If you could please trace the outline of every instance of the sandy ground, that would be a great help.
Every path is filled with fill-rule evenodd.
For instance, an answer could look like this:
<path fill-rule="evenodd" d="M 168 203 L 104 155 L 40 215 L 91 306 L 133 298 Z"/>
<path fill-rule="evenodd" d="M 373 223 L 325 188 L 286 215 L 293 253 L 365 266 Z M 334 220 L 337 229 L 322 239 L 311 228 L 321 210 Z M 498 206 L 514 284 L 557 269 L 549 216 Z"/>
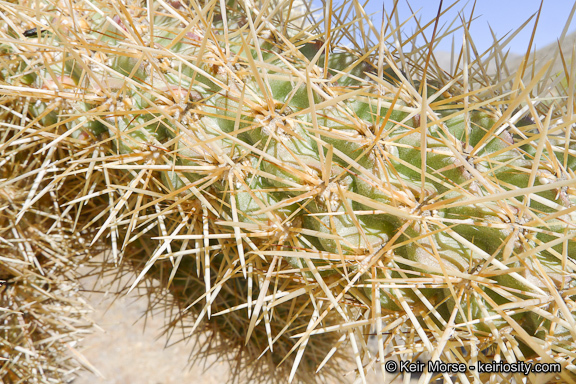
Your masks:
<path fill-rule="evenodd" d="M 189 357 L 193 350 L 193 346 L 180 343 L 166 348 L 166 338 L 160 334 L 165 321 L 162 315 L 146 316 L 148 306 L 147 299 L 134 293 L 117 297 L 111 294 L 88 292 L 84 295 L 95 311 L 91 317 L 101 329 L 84 340 L 82 353 L 101 375 L 85 371 L 75 380 L 73 384 L 153 384 L 198 383 L 214 384 L 228 381 L 229 373 L 226 365 L 213 361 L 207 361 L 208 364 L 215 363 L 208 371 L 199 366 L 189 366 Z M 84 286 L 89 290 L 94 286 L 95 278 L 83 279 Z"/>
<path fill-rule="evenodd" d="M 189 357 L 195 353 L 191 343 L 180 343 L 166 347 L 166 337 L 160 334 L 165 321 L 162 314 L 145 317 L 148 308 L 147 299 L 133 293 L 117 297 L 114 295 L 88 291 L 99 290 L 111 283 L 120 283 L 112 277 L 104 280 L 105 284 L 94 286 L 98 279 L 91 277 L 82 279 L 83 285 L 87 291 L 84 296 L 94 310 L 92 318 L 101 329 L 85 339 L 83 343 L 82 353 L 99 374 L 84 371 L 72 384 L 147 384 L 200 383 L 206 384 L 225 383 L 230 381 L 230 369 L 226 363 L 217 361 L 213 358 L 206 361 L 206 365 L 189 365 Z M 367 378 L 367 384 L 383 383 L 381 377 L 372 372 Z M 338 383 L 354 383 L 352 374 L 342 378 Z M 129 280 L 134 279 L 134 275 L 128 275 L 120 285 Z M 403 381 L 398 379 L 393 383 L 400 383 Z M 410 383 L 417 383 L 415 379 Z"/>

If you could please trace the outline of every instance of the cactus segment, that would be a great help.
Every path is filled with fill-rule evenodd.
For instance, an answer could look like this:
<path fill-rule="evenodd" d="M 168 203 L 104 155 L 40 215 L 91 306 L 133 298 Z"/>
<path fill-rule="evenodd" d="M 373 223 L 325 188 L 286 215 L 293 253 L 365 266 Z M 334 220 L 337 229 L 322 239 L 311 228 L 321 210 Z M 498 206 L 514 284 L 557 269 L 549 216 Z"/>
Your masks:
<path fill-rule="evenodd" d="M 118 259 L 136 241 L 147 251 L 146 269 L 174 268 L 170 283 L 179 268 L 203 282 L 205 291 L 194 297 L 200 319 L 212 317 L 212 306 L 245 313 L 245 338 L 258 337 L 258 347 L 271 349 L 286 331 L 296 340 L 288 350 L 297 368 L 309 340 L 336 331 L 373 364 L 365 335 L 384 325 L 391 334 L 401 335 L 408 323 L 415 331 L 407 339 L 413 351 L 438 347 L 442 357 L 455 362 L 457 346 L 477 357 L 479 345 L 496 344 L 507 361 L 533 356 L 568 366 L 574 362 L 558 351 L 574 351 L 575 322 L 573 300 L 576 247 L 574 174 L 576 167 L 573 107 L 550 96 L 547 79 L 524 82 L 517 76 L 498 82 L 468 62 L 452 74 L 432 67 L 430 56 L 417 51 L 407 58 L 393 47 L 337 47 L 346 34 L 342 26 L 322 33 L 319 28 L 330 23 L 296 25 L 288 10 L 291 2 L 265 2 L 251 8 L 247 2 L 148 1 L 145 6 L 92 0 L 59 9 L 60 14 L 42 34 L 25 33 L 25 41 L 6 37 L 1 49 L 11 58 L 0 69 L 5 110 L 15 111 L 3 126 L 32 131 L 24 139 L 46 134 L 80 149 L 60 160 L 53 172 L 86 173 L 85 185 L 61 195 L 62 204 L 76 207 L 92 196 L 108 196 L 110 206 L 84 220 L 96 233 L 94 241 L 110 236 Z M 298 309 L 307 316 L 280 329 L 272 325 L 278 313 L 294 315 Z M 235 296 L 234 307 L 215 299 L 219 294 Z M 357 359 L 358 373 L 366 371 L 361 358 Z M 34 7 L 57 5 L 39 0 Z M 11 27 L 26 31 L 25 21 Z M 567 370 L 557 376 L 569 381 Z M 482 75 L 463 74 L 469 68 Z"/>

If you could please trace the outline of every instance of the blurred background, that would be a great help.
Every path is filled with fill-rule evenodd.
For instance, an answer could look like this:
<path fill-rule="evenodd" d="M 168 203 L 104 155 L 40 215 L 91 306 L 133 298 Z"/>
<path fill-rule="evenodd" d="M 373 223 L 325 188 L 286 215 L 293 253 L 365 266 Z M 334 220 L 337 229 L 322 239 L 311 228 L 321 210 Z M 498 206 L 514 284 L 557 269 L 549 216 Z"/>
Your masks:
<path fill-rule="evenodd" d="M 508 47 L 513 54 L 524 54 L 530 42 L 541 0 L 509 0 L 455 1 L 443 0 L 441 9 L 448 11 L 441 17 L 439 26 L 445 29 L 453 23 L 452 29 L 462 24 L 462 20 L 468 22 L 472 21 L 469 31 L 474 39 L 474 43 L 479 52 L 483 52 L 494 44 L 494 36 L 499 39 L 508 37 L 525 23 L 528 19 L 532 18 L 528 24 L 522 29 L 510 43 Z M 543 0 L 542 8 L 532 48 L 539 49 L 556 42 L 562 34 L 567 21 L 570 15 L 576 11 L 575 2 L 571 0 Z M 425 23 L 435 18 L 439 11 L 440 0 L 413 1 L 399 0 L 397 4 L 400 22 L 407 20 L 415 13 L 417 18 Z M 365 11 L 370 15 L 375 27 L 380 30 L 383 8 L 387 14 L 391 14 L 394 7 L 395 0 L 385 0 L 383 1 L 369 1 L 365 6 Z M 451 37 L 441 39 L 435 50 L 450 52 L 453 40 L 457 50 L 461 47 L 463 40 L 463 31 L 460 27 Z M 409 37 L 418 29 L 416 21 L 412 18 L 402 29 L 402 34 Z M 576 31 L 576 21 L 572 21 L 568 29 L 568 33 Z M 429 27 L 426 35 L 431 38 L 433 27 Z M 314 1 L 316 8 L 323 6 L 322 2 Z M 334 0 L 333 9 L 342 1 Z M 416 40 L 417 45 L 423 44 L 424 40 Z M 329 0 L 323 0 L 327 5 Z"/>

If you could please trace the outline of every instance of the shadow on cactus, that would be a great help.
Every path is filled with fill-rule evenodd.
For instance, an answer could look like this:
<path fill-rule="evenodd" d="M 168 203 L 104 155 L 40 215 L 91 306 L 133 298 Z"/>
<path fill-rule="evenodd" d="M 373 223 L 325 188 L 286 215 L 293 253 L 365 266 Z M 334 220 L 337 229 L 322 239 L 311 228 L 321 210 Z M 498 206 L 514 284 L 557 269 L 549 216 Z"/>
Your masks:
<path fill-rule="evenodd" d="M 249 340 L 247 350 L 261 351 L 267 343 L 293 358 L 287 379 L 307 375 L 304 353 L 344 336 L 362 381 L 368 369 L 380 365 L 383 376 L 388 334 L 401 336 L 412 327 L 400 353 L 426 353 L 443 362 L 476 364 L 485 348 L 496 351 L 494 357 L 511 364 L 520 361 L 560 364 L 561 370 L 547 377 L 548 382 L 574 382 L 573 356 L 576 321 L 574 314 L 574 259 L 576 255 L 574 203 L 574 170 L 576 163 L 573 104 L 574 88 L 558 87 L 568 70 L 554 78 L 549 61 L 530 72 L 525 61 L 510 75 L 503 62 L 493 76 L 486 68 L 504 50 L 497 42 L 486 52 L 478 55 L 467 38 L 455 69 L 448 72 L 438 66 L 430 45 L 410 49 L 411 38 L 432 33 L 432 41 L 447 37 L 438 20 L 422 25 L 410 39 L 401 40 L 392 15 L 385 14 L 378 33 L 357 3 L 347 2 L 330 8 L 326 19 L 305 21 L 292 2 L 241 3 L 157 2 L 123 4 L 101 1 L 30 11 L 30 19 L 42 15 L 42 20 L 23 19 L 5 29 L 3 50 L 13 58 L 2 68 L 4 104 L 9 108 L 29 102 L 27 128 L 54 136 L 46 151 L 68 140 L 78 140 L 83 148 L 68 157 L 66 172 L 86 176 L 82 186 L 62 195 L 62 203 L 77 207 L 92 198 L 108 198 L 109 205 L 83 223 L 96 232 L 93 241 L 109 236 L 114 259 L 119 261 L 130 244 L 141 240 L 147 256 L 135 285 L 153 271 L 172 286 L 180 304 L 195 302 L 197 321 L 209 320 L 229 340 Z M 370 351 L 367 335 L 376 332 L 378 351 Z M 524 380 L 524 376 L 493 374 L 489 379 Z M 25 37 L 24 31 L 46 24 L 44 33 Z M 468 371 L 460 377 L 465 382 L 479 380 L 477 371 Z M 278 362 L 274 353 L 262 359 L 267 368 Z M 304 313 L 292 321 L 276 314 Z M 11 4 L 3 6 L 13 14 L 19 14 Z"/>

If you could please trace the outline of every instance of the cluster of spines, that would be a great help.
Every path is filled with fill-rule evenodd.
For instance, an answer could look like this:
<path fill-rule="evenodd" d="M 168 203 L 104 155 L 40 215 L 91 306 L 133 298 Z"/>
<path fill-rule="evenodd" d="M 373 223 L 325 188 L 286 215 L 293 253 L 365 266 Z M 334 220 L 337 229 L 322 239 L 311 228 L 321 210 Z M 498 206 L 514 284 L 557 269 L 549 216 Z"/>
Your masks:
<path fill-rule="evenodd" d="M 81 233 L 74 228 L 75 217 L 79 212 L 73 207 L 62 207 L 60 199 L 66 199 L 65 194 L 75 189 L 79 180 L 72 176 L 59 179 L 57 184 L 62 189 L 50 188 L 49 174 L 59 167 L 57 151 L 52 151 L 43 158 L 32 154 L 52 141 L 55 137 L 35 128 L 23 129 L 30 118 L 25 111 L 29 104 L 12 104 L 12 110 L 1 112 L 2 129 L 0 145 L 0 233 L 0 381 L 4 383 L 66 383 L 74 378 L 74 374 L 84 363 L 82 355 L 78 348 L 80 341 L 90 333 L 92 324 L 88 318 L 90 309 L 79 293 L 76 268 L 92 254 L 86 248 L 88 240 L 83 237 L 89 233 Z M 88 212 L 92 209 L 93 201 L 83 208 Z M 58 151 L 66 152 L 72 149 L 61 146 Z"/>

